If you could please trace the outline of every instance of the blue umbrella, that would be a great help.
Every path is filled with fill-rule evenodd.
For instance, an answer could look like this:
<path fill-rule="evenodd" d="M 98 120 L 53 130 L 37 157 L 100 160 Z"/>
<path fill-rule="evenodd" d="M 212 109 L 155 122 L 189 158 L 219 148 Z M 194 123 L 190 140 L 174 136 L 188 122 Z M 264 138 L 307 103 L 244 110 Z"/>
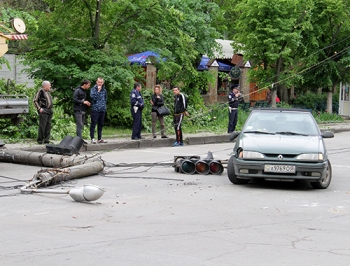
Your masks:
<path fill-rule="evenodd" d="M 149 56 L 159 57 L 159 54 L 158 54 L 154 52 L 149 51 L 145 51 L 145 52 L 135 54 L 128 56 L 128 60 L 130 63 L 131 64 L 141 64 L 142 66 L 146 66 L 146 61 Z"/>

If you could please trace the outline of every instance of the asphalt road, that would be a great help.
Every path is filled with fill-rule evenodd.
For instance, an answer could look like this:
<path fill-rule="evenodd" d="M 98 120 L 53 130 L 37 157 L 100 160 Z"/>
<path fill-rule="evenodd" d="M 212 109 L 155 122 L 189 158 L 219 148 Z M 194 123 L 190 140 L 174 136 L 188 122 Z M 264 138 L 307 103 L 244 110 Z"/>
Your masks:
<path fill-rule="evenodd" d="M 306 182 L 264 182 L 234 185 L 229 182 L 226 171 L 220 176 L 210 175 L 185 175 L 176 173 L 170 166 L 127 168 L 115 167 L 107 168 L 105 176 L 98 175 L 68 182 L 61 185 L 67 189 L 92 183 L 107 190 L 97 202 L 87 203 L 74 202 L 68 195 L 39 194 L 35 195 L 20 194 L 17 189 L 4 188 L 24 184 L 16 180 L 29 180 L 41 167 L 0 163 L 1 201 L 0 224 L 2 241 L 0 256 L 1 265 L 191 265 L 350 265 L 349 230 L 349 204 L 350 196 L 349 159 L 350 153 L 349 132 L 335 134 L 335 139 L 325 139 L 333 169 L 333 180 L 327 190 L 314 190 Z M 205 155 L 209 150 L 213 152 L 215 158 L 224 160 L 229 158 L 233 144 L 216 144 L 142 149 L 116 150 L 103 153 L 100 157 L 110 163 L 129 163 L 145 162 L 171 163 L 175 155 Z"/>

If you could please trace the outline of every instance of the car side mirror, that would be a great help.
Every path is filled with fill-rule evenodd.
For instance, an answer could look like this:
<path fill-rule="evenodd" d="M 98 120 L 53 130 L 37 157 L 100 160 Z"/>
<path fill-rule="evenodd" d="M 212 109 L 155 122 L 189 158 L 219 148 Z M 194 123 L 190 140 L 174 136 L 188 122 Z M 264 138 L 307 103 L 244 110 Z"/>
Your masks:
<path fill-rule="evenodd" d="M 232 141 L 237 138 L 240 133 L 240 132 L 235 131 L 231 133 L 229 139 L 231 141 Z"/>
<path fill-rule="evenodd" d="M 325 131 L 321 133 L 321 136 L 324 138 L 333 138 L 334 137 L 334 133 L 330 131 Z"/>

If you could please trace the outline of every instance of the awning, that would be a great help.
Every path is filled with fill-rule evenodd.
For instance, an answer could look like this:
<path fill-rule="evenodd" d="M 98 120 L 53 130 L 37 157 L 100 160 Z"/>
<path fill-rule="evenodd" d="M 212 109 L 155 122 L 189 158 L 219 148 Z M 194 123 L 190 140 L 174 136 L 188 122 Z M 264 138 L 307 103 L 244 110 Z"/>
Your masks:
<path fill-rule="evenodd" d="M 210 60 L 211 59 L 205 56 L 202 56 L 201 62 L 197 68 L 199 70 L 207 70 L 210 68 L 207 65 Z M 220 71 L 224 71 L 229 72 L 233 66 L 233 65 L 226 64 L 221 62 L 217 60 L 217 62 L 219 65 L 218 70 Z"/>

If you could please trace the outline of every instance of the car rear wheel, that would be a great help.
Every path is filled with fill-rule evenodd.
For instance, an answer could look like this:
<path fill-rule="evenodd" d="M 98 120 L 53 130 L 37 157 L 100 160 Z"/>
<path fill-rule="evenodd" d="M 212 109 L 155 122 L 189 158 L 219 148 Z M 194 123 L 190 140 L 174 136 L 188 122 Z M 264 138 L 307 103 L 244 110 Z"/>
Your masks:
<path fill-rule="evenodd" d="M 311 186 L 316 189 L 326 189 L 329 185 L 331 181 L 332 175 L 332 171 L 331 164 L 329 160 L 327 160 L 328 163 L 326 171 L 326 175 L 325 176 L 321 181 L 317 182 L 310 182 Z"/>
<path fill-rule="evenodd" d="M 228 179 L 234 184 L 245 184 L 249 182 L 249 179 L 244 179 L 238 178 L 236 174 L 235 173 L 233 161 L 234 156 L 231 156 L 228 162 L 227 167 L 227 171 Z"/>

